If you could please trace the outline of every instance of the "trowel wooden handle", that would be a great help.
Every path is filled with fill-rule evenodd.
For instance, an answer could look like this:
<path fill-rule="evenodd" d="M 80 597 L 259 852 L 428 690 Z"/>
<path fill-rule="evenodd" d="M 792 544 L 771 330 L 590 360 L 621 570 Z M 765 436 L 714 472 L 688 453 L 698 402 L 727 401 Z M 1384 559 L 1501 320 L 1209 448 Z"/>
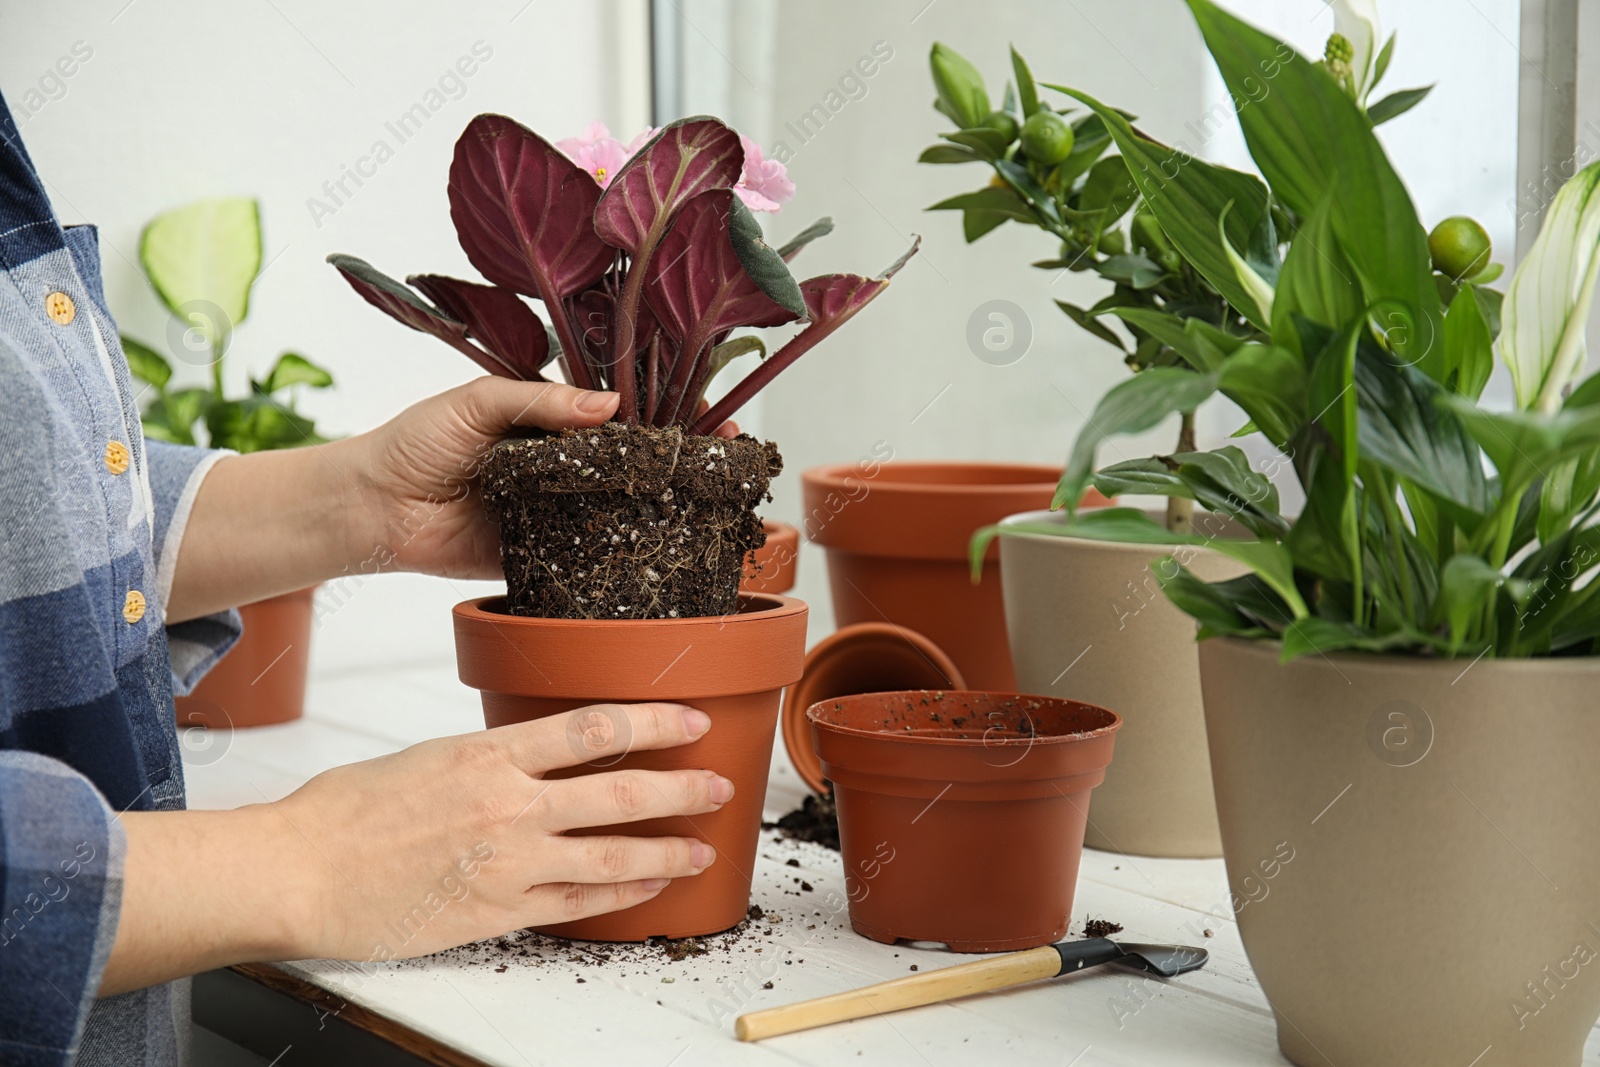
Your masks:
<path fill-rule="evenodd" d="M 735 1033 L 740 1041 L 753 1041 L 830 1024 L 950 1000 L 977 993 L 1053 977 L 1062 972 L 1063 960 L 1056 946 L 1045 946 L 902 978 L 835 995 L 743 1015 L 736 1020 Z"/>

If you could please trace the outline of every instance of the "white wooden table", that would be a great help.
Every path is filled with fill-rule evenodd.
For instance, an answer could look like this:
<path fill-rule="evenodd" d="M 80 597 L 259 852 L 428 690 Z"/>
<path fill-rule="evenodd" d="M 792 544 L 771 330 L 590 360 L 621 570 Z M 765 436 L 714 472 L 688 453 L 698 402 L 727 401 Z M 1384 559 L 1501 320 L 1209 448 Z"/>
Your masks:
<path fill-rule="evenodd" d="M 537 960 L 476 945 L 421 960 L 382 965 L 368 978 L 335 961 L 316 961 L 277 965 L 302 998 L 311 993 L 344 1020 L 381 1032 L 401 1029 L 436 1062 L 525 1066 L 549 1063 L 625 1064 L 629 1067 L 788 1063 L 969 1064 L 986 1057 L 1010 1065 L 1282 1064 L 1267 1003 L 1252 976 L 1230 913 L 1222 861 L 1163 860 L 1086 851 L 1076 900 L 1074 934 L 1088 915 L 1120 922 L 1128 940 L 1203 945 L 1212 954 L 1205 969 L 1166 983 L 1115 968 L 747 1045 L 732 1039 L 733 1013 L 805 999 L 970 959 L 936 948 L 881 945 L 852 934 L 845 914 L 840 857 L 816 845 L 773 842 L 774 833 L 763 833 L 753 901 L 783 921 L 757 923 L 732 949 L 680 962 L 570 962 L 573 948 L 536 947 Z M 303 721 L 234 733 L 186 755 L 191 806 L 220 808 L 280 798 L 323 769 L 391 751 L 426 738 L 482 728 L 478 696 L 442 665 L 314 681 Z M 769 820 L 797 805 L 804 791 L 778 743 L 766 807 Z M 1600 1065 L 1600 1035 L 1591 1034 L 1584 1063 Z M 1374 961 L 1373 981 L 1383 981 L 1382 961 Z"/>

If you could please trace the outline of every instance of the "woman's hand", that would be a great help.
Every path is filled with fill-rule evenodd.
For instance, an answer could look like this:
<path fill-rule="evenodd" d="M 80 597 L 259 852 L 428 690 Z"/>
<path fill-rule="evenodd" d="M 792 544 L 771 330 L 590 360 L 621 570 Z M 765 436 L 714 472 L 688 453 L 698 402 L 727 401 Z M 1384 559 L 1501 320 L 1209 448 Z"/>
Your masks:
<path fill-rule="evenodd" d="M 584 391 L 560 383 L 530 383 L 488 376 L 420 402 L 376 429 L 349 442 L 361 448 L 352 468 L 367 498 L 365 530 L 356 534 L 351 547 L 359 561 L 352 571 L 412 570 L 456 578 L 495 578 L 500 576 L 498 531 L 485 516 L 477 488 L 478 468 L 490 448 L 516 427 L 536 427 L 549 430 L 590 427 L 605 423 L 617 409 L 617 393 Z"/>
<path fill-rule="evenodd" d="M 547 772 L 638 749 L 661 749 L 692 743 L 711 727 L 705 713 L 676 704 L 598 705 L 485 732 L 427 741 L 401 752 L 324 772 L 281 801 L 224 812 L 153 812 L 124 814 L 128 840 L 120 924 L 100 992 L 105 995 L 243 961 L 312 958 L 372 961 L 421 955 L 528 926 L 551 924 L 628 907 L 655 897 L 672 879 L 699 874 L 716 859 L 712 847 L 692 838 L 566 835 L 571 830 L 719 810 L 733 795 L 732 783 L 710 771 L 606 771 L 569 779 L 546 779 Z"/>
<path fill-rule="evenodd" d="M 182 541 L 165 617 L 172 624 L 342 576 L 403 569 L 459 578 L 499 577 L 498 531 L 484 515 L 476 484 L 478 468 L 489 448 L 519 426 L 552 430 L 597 426 L 611 418 L 619 401 L 615 393 L 582 391 L 560 383 L 533 383 L 489 376 L 419 402 L 371 432 L 327 444 L 229 457 L 216 464 L 200 488 Z M 730 421 L 717 430 L 719 436 L 735 437 L 738 426 Z"/>
<path fill-rule="evenodd" d="M 379 521 L 355 546 L 367 570 L 412 570 L 456 578 L 497 578 L 501 575 L 498 532 L 484 515 L 476 483 L 478 468 L 490 448 L 516 427 L 536 427 L 548 430 L 591 427 L 608 421 L 617 409 L 617 393 L 584 391 L 560 383 L 530 383 L 489 376 L 422 401 L 370 433 L 352 440 L 365 448 L 365 458 L 357 465 L 372 496 L 371 515 Z M 737 436 L 738 425 L 728 421 L 717 432 L 721 437 Z"/>

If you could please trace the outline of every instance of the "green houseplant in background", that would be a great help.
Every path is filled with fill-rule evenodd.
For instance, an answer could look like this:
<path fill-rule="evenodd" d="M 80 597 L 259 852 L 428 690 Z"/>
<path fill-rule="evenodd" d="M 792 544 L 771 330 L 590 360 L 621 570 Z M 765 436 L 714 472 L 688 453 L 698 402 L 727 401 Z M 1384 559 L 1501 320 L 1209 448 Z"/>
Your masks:
<path fill-rule="evenodd" d="M 140 263 L 153 289 L 173 317 L 167 336 L 176 361 L 126 334 L 120 339 L 133 375 L 147 385 L 142 421 L 147 439 L 249 452 L 322 443 L 311 420 L 296 412 L 296 394 L 303 388 L 323 389 L 333 384 L 331 374 L 296 352 L 283 352 L 263 379 L 249 378 L 247 395 L 229 398 L 224 386 L 224 359 L 234 331 L 248 316 L 251 289 L 262 267 L 262 241 L 258 205 L 248 197 L 200 200 L 159 215 L 146 226 L 140 238 Z M 280 722 L 298 717 L 303 709 L 314 589 L 304 589 L 240 608 L 245 634 L 190 696 L 177 699 L 180 725 L 222 728 Z M 198 387 L 175 382 L 175 364 L 208 368 L 209 383 Z"/>
<path fill-rule="evenodd" d="M 1053 273 L 1093 273 L 1111 290 L 1089 308 L 1055 301 L 1074 323 L 1118 352 L 1134 375 L 1108 391 L 1085 422 L 1054 501 L 1077 500 L 1089 486 L 1097 448 L 1109 435 L 1150 430 L 1178 411 L 1178 436 L 1169 463 L 1196 455 L 1194 408 L 1215 393 L 1257 388 L 1246 372 L 1247 357 L 1227 376 L 1230 355 L 1270 339 L 1270 293 L 1297 216 L 1258 179 L 1157 145 L 1133 127 L 1134 116 L 1116 109 L 1083 107 L 1067 85 L 1037 81 L 1025 57 L 1012 48 L 1009 81 L 997 110 L 976 67 L 952 48 L 936 43 L 930 58 L 938 111 L 961 127 L 921 153 L 924 164 L 983 164 L 992 177 L 982 188 L 941 200 L 931 210 L 961 211 L 964 235 L 972 243 L 1011 220 L 1044 231 L 1057 253 L 1033 265 Z M 1116 772 L 1096 792 L 1087 841 L 1091 847 L 1162 856 L 1216 856 L 1221 852 L 1205 741 L 1198 661 L 1189 618 L 1162 598 L 1151 566 L 1166 553 L 1144 542 L 1063 537 L 1061 517 L 1030 511 L 1007 519 L 1000 566 L 1012 662 L 1022 691 L 1069 697 L 1116 709 L 1123 717 Z M 1226 499 L 1219 485 L 1198 493 L 1169 495 L 1163 522 L 1170 532 L 1191 532 L 1196 499 L 1207 509 Z M 1213 547 L 1199 547 L 1188 561 L 1192 572 L 1217 580 L 1239 574 L 1241 565 Z M 1376 121 L 1395 116 L 1427 95 L 1421 88 L 1373 106 Z M 1154 169 L 1158 177 L 1182 167 L 1204 179 L 1188 183 L 1135 181 L 1134 169 Z M 1249 468 L 1236 448 L 1216 476 L 1228 481 Z M 1198 520 L 1211 539 L 1230 528 L 1204 512 Z M 1153 210 L 1156 200 L 1184 205 L 1189 210 L 1164 219 Z M 1143 491 L 1127 477 L 1102 486 L 1110 494 Z M 1154 659 L 1161 671 L 1141 669 Z"/>
<path fill-rule="evenodd" d="M 261 267 L 262 241 L 257 202 L 246 197 L 198 201 L 160 215 L 145 227 L 140 240 L 140 263 L 152 287 L 174 317 L 174 329 L 169 331 L 182 363 L 210 367 L 209 387 L 170 388 L 175 371 L 172 362 L 151 346 L 124 335 L 121 340 L 133 375 L 155 389 L 155 395 L 145 406 L 142 420 L 147 437 L 179 444 L 207 443 L 212 447 L 248 452 L 323 442 L 312 422 L 294 411 L 298 387 L 321 389 L 333 385 L 331 374 L 295 352 L 283 352 L 263 379 L 250 378 L 248 395 L 231 400 L 224 390 L 223 367 L 232 332 L 248 316 L 250 291 Z"/>
<path fill-rule="evenodd" d="M 1600 721 L 1592 706 L 1600 675 L 1600 588 L 1592 580 L 1600 560 L 1600 378 L 1583 379 L 1584 331 L 1600 266 L 1600 164 L 1581 170 L 1552 201 L 1538 239 L 1500 298 L 1481 287 L 1494 273 L 1481 249 L 1429 237 L 1375 133 L 1356 42 L 1335 43 L 1328 55 L 1355 68 L 1312 62 L 1204 0 L 1188 2 L 1234 100 L 1246 142 L 1268 188 L 1294 215 L 1287 252 L 1270 287 L 1267 339 L 1243 344 L 1202 377 L 1238 402 L 1306 492 L 1300 515 L 1283 516 L 1265 480 L 1232 449 L 1115 464 L 1092 476 L 1100 488 L 1209 498 L 1247 537 L 1215 545 L 1249 568 L 1243 576 L 1208 582 L 1185 566 L 1205 537 L 1173 531 L 1132 508 L 1082 512 L 1054 530 L 1074 536 L 1173 546 L 1158 571 L 1169 599 L 1199 621 L 1206 721 L 1225 851 L 1242 938 L 1276 1016 L 1280 1046 L 1294 1063 L 1577 1063 L 1599 1012 L 1600 858 L 1581 838 L 1600 818 Z M 1115 121 L 1115 113 L 1081 92 L 1075 95 L 1108 121 L 1125 155 L 1137 149 L 1153 162 L 1129 168 L 1165 231 L 1193 243 L 1185 255 L 1225 253 L 1222 213 L 1201 208 L 1211 172 L 1187 166 L 1159 171 L 1161 147 Z M 1510 370 L 1517 407 L 1497 412 L 1478 403 L 1497 353 Z M 1286 842 L 1296 856 L 1260 904 L 1259 866 Z"/>

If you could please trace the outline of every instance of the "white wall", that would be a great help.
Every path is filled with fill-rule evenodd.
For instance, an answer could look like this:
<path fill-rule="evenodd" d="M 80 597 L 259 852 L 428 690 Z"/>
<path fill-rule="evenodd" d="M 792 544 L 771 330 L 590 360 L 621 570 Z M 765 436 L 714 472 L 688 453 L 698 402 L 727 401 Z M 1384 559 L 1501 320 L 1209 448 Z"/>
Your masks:
<path fill-rule="evenodd" d="M 151 215 L 198 197 L 253 194 L 262 202 L 267 264 L 228 359 L 228 378 L 241 391 L 248 369 L 261 373 L 280 350 L 291 347 L 332 368 L 338 391 L 303 398 L 303 407 L 329 435 L 363 431 L 418 399 L 478 374 L 472 363 L 436 341 L 395 324 L 361 301 L 322 259 L 334 250 L 360 255 L 393 275 L 428 270 L 476 278 L 457 244 L 448 216 L 445 182 L 453 142 L 472 114 L 500 110 L 555 138 L 576 133 L 595 117 L 630 130 L 648 119 L 647 22 L 644 0 L 568 3 L 543 0 L 456 4 L 402 0 L 338 4 L 285 0 L 219 4 L 193 0 L 108 0 L 43 9 L 9 0 L 0 5 L 0 83 L 63 221 L 99 223 L 108 300 L 126 333 L 161 345 L 169 320 L 137 269 L 137 234 Z M 454 660 L 447 608 L 479 587 L 414 576 L 388 576 L 328 596 L 313 655 L 317 671 L 329 672 L 431 659 Z M 359 189 L 348 178 L 337 202 L 322 188 L 371 152 L 380 139 L 394 152 Z M 403 143 L 385 126 L 417 102 L 438 105 L 420 132 Z M 91 57 L 59 84 L 48 74 L 77 42 Z M 460 82 L 454 65 L 476 47 L 478 62 Z M 334 210 L 315 219 L 307 201 L 315 197 Z"/>

